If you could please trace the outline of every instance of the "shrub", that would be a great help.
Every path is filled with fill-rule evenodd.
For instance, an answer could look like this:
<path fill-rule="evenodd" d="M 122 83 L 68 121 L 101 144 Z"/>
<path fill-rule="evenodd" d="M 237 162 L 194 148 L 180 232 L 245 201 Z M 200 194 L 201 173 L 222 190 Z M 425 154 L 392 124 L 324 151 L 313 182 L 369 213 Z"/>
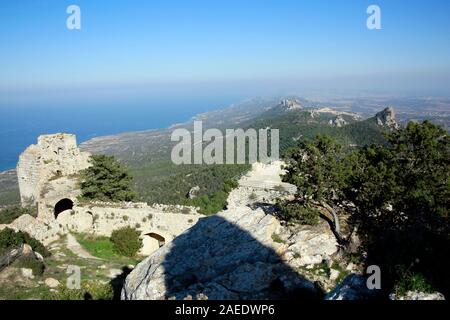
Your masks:
<path fill-rule="evenodd" d="M 33 269 L 33 275 L 38 276 L 42 276 L 44 272 L 45 268 L 45 264 L 41 261 L 40 261 L 33 257 L 27 256 L 23 256 L 18 259 L 16 263 L 16 267 L 21 268 Z"/>
<path fill-rule="evenodd" d="M 281 235 L 276 234 L 272 234 L 272 240 L 277 243 L 285 243 L 285 241 L 279 236 Z"/>
<path fill-rule="evenodd" d="M 403 296 L 409 291 L 414 291 L 426 293 L 431 293 L 435 291 L 435 290 L 428 282 L 423 275 L 419 273 L 415 273 L 409 270 L 404 267 L 399 267 L 398 269 L 399 279 L 394 286 L 394 291 L 397 296 Z"/>
<path fill-rule="evenodd" d="M 214 214 L 224 209 L 227 205 L 227 199 L 230 192 L 238 186 L 238 183 L 234 180 L 228 180 L 224 182 L 221 190 L 219 190 L 209 195 L 203 195 L 194 199 L 187 200 L 184 204 L 190 206 L 198 207 L 201 214 L 210 215 Z"/>
<path fill-rule="evenodd" d="M 190 214 L 191 211 L 190 208 L 184 207 L 181 211 L 182 214 Z"/>
<path fill-rule="evenodd" d="M 114 245 L 115 250 L 120 254 L 126 256 L 130 257 L 134 257 L 142 246 L 142 243 L 140 239 L 140 232 L 133 228 L 129 227 L 125 227 L 114 231 L 111 236 L 111 240 Z"/>
<path fill-rule="evenodd" d="M 284 186 L 282 185 L 278 185 L 273 188 L 275 190 L 273 191 L 282 192 L 286 192 L 286 190 Z"/>
<path fill-rule="evenodd" d="M 46 249 L 42 243 L 37 240 L 33 238 L 27 233 L 20 231 L 16 232 L 15 230 L 8 228 L 4 228 L 0 233 L 0 250 L 3 251 L 10 247 L 18 246 L 24 244 L 28 244 L 34 251 L 39 253 L 43 256 L 46 257 L 50 256 L 50 252 Z"/>
<path fill-rule="evenodd" d="M 280 213 L 281 218 L 286 221 L 291 222 L 296 222 L 307 225 L 315 225 L 319 223 L 320 212 L 315 208 L 310 207 L 296 202 L 281 202 L 283 201 L 277 203 L 277 207 Z"/>
<path fill-rule="evenodd" d="M 81 283 L 81 289 L 70 289 L 65 286 L 58 287 L 58 292 L 48 294 L 45 298 L 48 300 L 112 300 L 114 296 L 114 291 L 112 286 L 110 283 L 104 284 L 97 281 L 86 281 Z"/>

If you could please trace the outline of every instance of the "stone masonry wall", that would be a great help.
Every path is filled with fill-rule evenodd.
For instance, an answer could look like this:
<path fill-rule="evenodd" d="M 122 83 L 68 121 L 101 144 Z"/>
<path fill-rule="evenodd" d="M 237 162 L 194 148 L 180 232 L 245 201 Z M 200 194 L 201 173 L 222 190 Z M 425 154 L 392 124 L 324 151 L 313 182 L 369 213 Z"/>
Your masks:
<path fill-rule="evenodd" d="M 59 133 L 51 135 L 43 135 L 38 138 L 38 143 L 27 148 L 20 156 L 17 169 L 22 206 L 37 204 L 41 199 L 41 191 L 46 183 L 56 177 L 61 177 L 75 174 L 89 166 L 90 153 L 80 152 L 77 146 L 75 135 Z"/>

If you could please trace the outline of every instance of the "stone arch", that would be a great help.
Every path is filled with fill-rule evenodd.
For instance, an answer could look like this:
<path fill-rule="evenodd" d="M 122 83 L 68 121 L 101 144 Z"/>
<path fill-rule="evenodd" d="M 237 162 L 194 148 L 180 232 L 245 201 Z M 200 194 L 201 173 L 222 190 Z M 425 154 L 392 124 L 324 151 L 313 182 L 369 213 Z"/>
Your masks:
<path fill-rule="evenodd" d="M 58 215 L 64 211 L 73 209 L 74 204 L 73 201 L 67 198 L 63 198 L 65 199 L 62 199 L 55 204 L 54 211 L 54 216 L 56 220 L 58 216 Z"/>
<path fill-rule="evenodd" d="M 143 244 L 141 250 L 141 254 L 145 255 L 149 255 L 160 248 L 161 247 L 166 243 L 166 238 L 163 236 L 159 234 L 154 232 L 149 232 L 151 233 L 147 233 L 143 234 L 143 238 L 142 240 Z"/>

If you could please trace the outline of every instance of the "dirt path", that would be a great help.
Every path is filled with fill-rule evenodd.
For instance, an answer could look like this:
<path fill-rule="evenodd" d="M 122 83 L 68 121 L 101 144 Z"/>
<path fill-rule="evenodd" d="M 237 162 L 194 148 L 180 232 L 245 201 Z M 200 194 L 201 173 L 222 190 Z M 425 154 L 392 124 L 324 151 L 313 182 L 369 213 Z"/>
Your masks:
<path fill-rule="evenodd" d="M 78 243 L 76 239 L 73 235 L 69 233 L 67 236 L 66 244 L 68 249 L 81 258 L 97 260 L 102 260 L 98 258 L 93 256 L 88 252 Z"/>

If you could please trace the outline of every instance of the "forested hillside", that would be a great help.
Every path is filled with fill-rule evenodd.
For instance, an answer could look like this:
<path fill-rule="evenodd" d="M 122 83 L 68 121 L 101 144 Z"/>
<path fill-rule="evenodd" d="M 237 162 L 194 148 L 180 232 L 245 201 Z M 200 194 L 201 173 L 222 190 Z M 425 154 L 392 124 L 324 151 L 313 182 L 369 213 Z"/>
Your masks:
<path fill-rule="evenodd" d="M 82 144 L 80 149 L 97 154 L 113 155 L 129 167 L 134 179 L 134 187 L 138 194 L 137 199 L 144 202 L 170 204 L 190 204 L 200 206 L 205 213 L 212 213 L 226 205 L 227 190 L 249 169 L 249 165 L 184 165 L 178 166 L 172 163 L 170 157 L 171 150 L 176 143 L 171 141 L 170 137 L 174 128 L 186 128 L 192 132 L 193 121 L 166 129 L 126 133 L 115 136 L 99 137 Z M 380 126 L 374 118 L 362 120 L 355 114 L 335 111 L 331 109 L 318 109 L 312 102 L 298 98 L 289 98 L 280 101 L 277 97 L 268 99 L 250 99 L 227 108 L 198 115 L 194 120 L 202 120 L 204 129 L 217 128 L 223 132 L 227 129 L 254 129 L 271 128 L 280 130 L 280 155 L 306 138 L 313 138 L 319 134 L 333 136 L 345 147 L 363 146 L 367 144 L 384 142 L 383 132 L 387 128 Z M 19 202 L 17 183 L 7 183 L 2 189 L 0 204 L 10 204 Z M 193 199 L 187 199 L 190 189 L 199 187 Z"/>

